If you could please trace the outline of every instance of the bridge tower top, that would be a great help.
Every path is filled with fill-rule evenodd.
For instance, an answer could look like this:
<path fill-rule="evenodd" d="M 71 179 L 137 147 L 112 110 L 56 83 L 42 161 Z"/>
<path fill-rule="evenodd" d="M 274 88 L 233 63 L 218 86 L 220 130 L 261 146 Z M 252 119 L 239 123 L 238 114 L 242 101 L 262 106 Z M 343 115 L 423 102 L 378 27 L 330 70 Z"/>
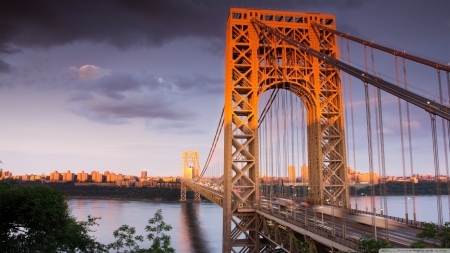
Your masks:
<path fill-rule="evenodd" d="M 182 178 L 185 179 L 194 179 L 198 177 L 200 172 L 199 157 L 199 152 L 197 151 L 183 151 L 182 154 L 182 162 L 181 166 L 182 172 Z"/>
<path fill-rule="evenodd" d="M 251 19 L 256 19 L 265 23 L 270 26 L 275 26 L 277 25 L 293 27 L 302 26 L 310 28 L 312 23 L 320 24 L 326 26 L 335 27 L 335 16 L 332 14 L 327 14 L 311 12 L 297 12 L 278 10 L 267 10 L 251 8 L 230 8 L 228 22 L 233 22 L 242 23 L 246 21 L 250 22 Z"/>

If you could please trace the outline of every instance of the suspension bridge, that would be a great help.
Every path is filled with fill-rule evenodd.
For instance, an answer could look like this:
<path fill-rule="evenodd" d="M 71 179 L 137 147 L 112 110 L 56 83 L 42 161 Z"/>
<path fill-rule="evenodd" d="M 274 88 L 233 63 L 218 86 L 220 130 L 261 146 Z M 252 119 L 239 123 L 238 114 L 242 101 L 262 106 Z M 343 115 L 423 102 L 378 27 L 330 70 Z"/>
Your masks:
<path fill-rule="evenodd" d="M 434 174 L 437 189 L 436 206 L 439 226 L 444 222 L 441 194 L 448 195 L 441 188 L 442 183 L 449 184 L 448 152 L 450 109 L 449 105 L 450 89 L 449 64 L 433 60 L 337 31 L 335 15 L 252 9 L 230 8 L 226 33 L 224 106 L 210 151 L 202 170 L 199 165 L 199 153 L 194 151 L 183 152 L 181 201 L 186 201 L 186 190 L 193 189 L 197 200 L 202 195 L 223 208 L 223 252 L 300 252 L 306 243 L 311 251 L 357 251 L 357 244 L 363 235 L 371 235 L 378 240 L 386 240 L 396 247 L 407 247 L 417 240 L 416 235 L 421 229 L 421 221 L 417 219 L 414 186 L 411 182 L 412 191 L 408 192 L 404 182 L 405 217 L 388 216 L 386 181 L 378 180 L 375 175 L 385 179 L 388 171 L 397 170 L 406 178 L 412 179 L 416 173 L 414 164 L 428 162 L 428 170 Z M 368 169 L 370 192 L 370 210 L 360 210 L 350 196 L 358 196 L 357 187 L 350 193 L 350 186 L 357 181 L 353 176 L 362 163 Z M 429 124 L 416 131 L 411 126 L 420 120 Z M 410 216 L 406 202 L 412 196 L 413 210 Z M 395 124 L 398 138 L 386 133 Z M 425 147 L 426 152 L 415 153 L 418 145 Z M 431 75 L 423 84 L 419 76 Z M 375 188 L 379 189 L 380 197 L 375 198 Z M 295 176 L 301 174 L 301 182 Z"/>

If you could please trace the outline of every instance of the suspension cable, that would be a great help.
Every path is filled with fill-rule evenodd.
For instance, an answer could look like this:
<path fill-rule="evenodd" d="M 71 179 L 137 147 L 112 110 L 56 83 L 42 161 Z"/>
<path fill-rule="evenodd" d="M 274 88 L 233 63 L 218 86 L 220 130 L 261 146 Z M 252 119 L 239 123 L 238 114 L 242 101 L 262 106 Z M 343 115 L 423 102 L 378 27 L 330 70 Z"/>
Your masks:
<path fill-rule="evenodd" d="M 442 208 L 441 191 L 440 172 L 439 165 L 438 144 L 437 142 L 436 123 L 436 117 L 435 115 L 430 113 L 432 136 L 433 149 L 434 159 L 435 175 L 436 181 L 437 201 L 438 221 L 438 225 L 440 226 L 444 225 L 443 224 Z"/>
<path fill-rule="evenodd" d="M 337 35 L 341 37 L 345 37 L 346 38 L 364 45 L 369 45 L 374 48 L 393 55 L 400 55 L 405 58 L 437 69 L 448 71 L 450 71 L 450 66 L 448 65 L 429 60 L 425 59 L 425 58 L 406 53 L 405 51 L 401 51 L 393 49 L 377 44 L 372 41 L 367 41 L 348 34 L 344 33 L 338 31 L 322 25 L 316 23 L 312 23 L 311 25 L 327 31 Z"/>
<path fill-rule="evenodd" d="M 449 173 L 448 159 L 447 146 L 447 136 L 445 120 L 442 118 L 441 117 L 442 123 L 443 138 L 444 148 L 444 158 L 446 173 L 447 189 L 449 189 L 449 179 L 448 181 Z M 443 103 L 443 93 L 442 91 L 441 76 L 439 68 L 437 71 L 438 79 L 439 93 L 440 99 L 440 103 Z M 449 211 L 450 213 L 450 202 L 448 202 Z"/>
<path fill-rule="evenodd" d="M 415 176 L 414 175 L 414 167 L 412 151 L 412 147 L 411 128 L 411 124 L 409 107 L 409 103 L 406 103 L 407 120 L 408 126 L 408 131 L 409 149 L 410 165 L 411 173 L 411 177 Z M 414 187 L 415 182 L 411 182 L 411 190 L 413 205 L 413 219 L 415 225 L 416 223 L 416 208 L 415 189 L 415 185 Z M 405 89 L 408 89 L 408 85 L 406 71 L 406 62 L 405 58 L 402 58 L 403 64 L 404 79 L 404 83 Z"/>
<path fill-rule="evenodd" d="M 218 126 L 217 126 L 214 139 L 207 159 L 204 167 L 200 175 L 195 181 L 196 182 L 197 182 L 202 178 L 208 167 L 214 152 L 218 142 L 221 132 L 223 128 L 224 122 L 223 118 L 224 116 L 224 107 L 222 110 L 221 116 L 219 120 Z"/>
<path fill-rule="evenodd" d="M 405 178 L 406 180 L 406 173 L 404 147 L 404 140 L 402 110 L 401 100 L 402 99 L 398 98 L 398 102 L 399 120 L 400 135 L 401 141 L 402 161 L 402 168 L 403 176 L 404 182 L 403 180 L 404 190 L 404 207 L 406 220 L 408 220 L 408 216 L 407 195 L 407 188 Z M 398 67 L 398 59 L 396 54 L 394 57 L 395 61 L 396 77 L 396 82 L 397 86 L 400 86 L 399 80 Z"/>
<path fill-rule="evenodd" d="M 370 178 L 371 184 L 370 182 L 371 187 L 370 192 L 371 190 L 371 205 L 373 210 L 370 211 L 374 212 L 372 214 L 372 224 L 374 229 L 374 233 L 375 239 L 377 238 L 376 231 L 375 217 L 376 211 L 374 199 L 374 185 L 373 164 L 373 160 L 372 139 L 371 116 L 370 105 L 370 101 L 369 88 L 367 83 L 364 83 L 365 88 L 365 92 L 366 114 L 367 135 L 368 145 L 369 167 L 370 174 Z"/>
<path fill-rule="evenodd" d="M 349 75 L 349 80 L 350 100 L 351 117 L 352 133 L 352 139 L 353 163 L 355 175 L 355 184 L 356 182 L 356 175 L 357 171 L 356 162 L 355 141 L 354 121 L 354 114 L 353 95 L 352 80 L 352 76 Z M 350 64 L 350 52 L 349 41 L 347 38 L 347 55 L 348 53 L 347 59 Z M 357 198 L 358 194 L 357 191 L 357 187 L 355 187 L 355 195 Z M 357 205 L 356 208 L 357 210 Z"/>

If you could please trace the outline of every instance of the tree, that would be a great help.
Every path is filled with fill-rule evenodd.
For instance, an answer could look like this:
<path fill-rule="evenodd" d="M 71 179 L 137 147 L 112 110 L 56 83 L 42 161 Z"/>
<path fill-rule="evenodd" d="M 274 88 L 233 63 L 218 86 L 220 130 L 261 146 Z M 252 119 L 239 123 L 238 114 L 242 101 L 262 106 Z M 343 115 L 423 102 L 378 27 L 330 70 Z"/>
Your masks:
<path fill-rule="evenodd" d="M 13 182 L 0 183 L 0 252 L 107 252 L 110 248 L 117 251 L 142 253 L 147 252 L 176 252 L 170 245 L 172 239 L 163 232 L 170 231 L 172 227 L 163 222 L 162 211 L 158 209 L 153 218 L 148 220 L 148 225 L 144 228 L 148 232 L 147 239 L 154 242 L 149 249 L 141 249 L 138 243 L 144 240 L 143 236 L 135 235 L 136 231 L 134 227 L 123 225 L 113 232 L 116 241 L 107 245 L 97 242 L 94 236 L 88 234 L 94 231 L 90 228 L 97 225 L 96 220 L 100 218 L 88 216 L 87 221 L 77 221 L 75 217 L 71 215 L 67 203 L 67 196 L 62 192 L 53 188 L 36 185 L 25 187 Z"/>
<path fill-rule="evenodd" d="M 118 253 L 173 253 L 176 251 L 170 246 L 171 240 L 170 236 L 162 232 L 169 232 L 172 228 L 172 227 L 164 222 L 161 209 L 159 209 L 154 215 L 154 217 L 148 220 L 148 225 L 146 225 L 145 229 L 148 233 L 147 238 L 148 240 L 153 242 L 150 248 L 146 249 L 141 249 L 138 242 L 143 242 L 143 236 L 139 235 L 135 235 L 136 231 L 134 227 L 131 227 L 127 225 L 123 225 L 113 232 L 113 234 L 116 239 L 116 241 L 107 245 L 107 249 L 114 249 Z M 128 248 L 123 251 L 118 251 L 125 247 Z"/>
<path fill-rule="evenodd" d="M 95 237 L 88 235 L 92 231 L 90 227 L 96 225 L 96 218 L 88 217 L 88 221 L 84 222 L 78 222 L 75 217 L 71 216 L 66 200 L 66 194 L 48 187 L 39 186 L 25 187 L 20 186 L 13 182 L 0 183 L 0 252 L 105 252 L 104 245 L 97 242 Z"/>
<path fill-rule="evenodd" d="M 384 240 L 379 241 L 375 239 L 370 236 L 364 236 L 360 241 L 358 245 L 358 249 L 362 252 L 367 253 L 378 253 L 379 251 L 379 249 L 386 248 L 392 248 L 392 245 L 388 244 L 390 243 Z"/>
<path fill-rule="evenodd" d="M 160 208 L 155 214 L 153 218 L 149 219 L 148 224 L 145 228 L 145 230 L 150 233 L 147 235 L 147 239 L 153 242 L 149 252 L 162 253 L 172 253 L 176 251 L 170 246 L 171 242 L 171 237 L 162 232 L 167 232 L 171 230 L 172 226 L 167 224 L 163 221 L 162 212 Z"/>
<path fill-rule="evenodd" d="M 131 252 L 140 252 L 140 248 L 137 242 L 137 241 L 142 242 L 143 242 L 143 238 L 141 235 L 135 236 L 136 231 L 135 228 L 125 224 L 126 225 L 123 225 L 113 232 L 114 238 L 116 238 L 116 241 L 107 245 L 107 248 L 117 250 L 118 253 L 120 249 L 126 247 L 129 249 L 124 251 L 124 253 Z"/>
<path fill-rule="evenodd" d="M 428 223 L 429 222 L 426 222 L 422 223 L 422 231 L 417 234 L 416 236 L 421 239 L 435 239 L 439 241 L 441 245 L 435 245 L 442 248 L 449 248 L 450 246 L 450 222 L 446 222 L 445 221 L 444 226 L 439 226 L 436 224 L 432 222 Z"/>

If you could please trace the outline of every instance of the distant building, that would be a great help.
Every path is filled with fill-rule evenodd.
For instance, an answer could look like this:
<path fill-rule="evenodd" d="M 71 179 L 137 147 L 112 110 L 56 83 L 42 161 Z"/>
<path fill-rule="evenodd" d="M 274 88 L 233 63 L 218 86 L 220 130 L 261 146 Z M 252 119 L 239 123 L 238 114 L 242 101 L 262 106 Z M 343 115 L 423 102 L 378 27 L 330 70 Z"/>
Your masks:
<path fill-rule="evenodd" d="M 93 171 L 91 174 L 92 180 L 94 182 L 101 183 L 103 180 L 103 175 L 101 174 L 97 171 Z"/>
<path fill-rule="evenodd" d="M 306 183 L 307 182 L 309 181 L 309 177 L 308 166 L 304 164 L 303 166 L 302 164 L 301 170 L 302 182 Z"/>
<path fill-rule="evenodd" d="M 71 173 L 69 169 L 66 173 L 62 173 L 62 180 L 66 182 L 69 181 L 73 181 L 74 179 L 74 173 Z"/>
<path fill-rule="evenodd" d="M 30 177 L 29 175 L 25 174 L 21 176 L 21 180 L 24 181 L 29 181 Z"/>
<path fill-rule="evenodd" d="M 289 183 L 295 183 L 296 179 L 296 167 L 294 165 L 290 165 L 288 168 L 288 177 Z"/>
<path fill-rule="evenodd" d="M 356 182 L 359 183 L 363 183 L 378 184 L 379 178 L 378 174 L 371 172 L 373 173 L 368 172 L 370 173 L 357 173 L 355 174 Z"/>
<path fill-rule="evenodd" d="M 77 174 L 77 180 L 80 182 L 84 182 L 88 180 L 88 174 L 84 172 L 84 169 L 82 172 Z"/>
<path fill-rule="evenodd" d="M 147 171 L 141 171 L 141 178 L 147 178 Z"/>
<path fill-rule="evenodd" d="M 60 181 L 60 173 L 57 171 L 55 171 L 51 173 L 50 176 L 50 181 Z"/>

